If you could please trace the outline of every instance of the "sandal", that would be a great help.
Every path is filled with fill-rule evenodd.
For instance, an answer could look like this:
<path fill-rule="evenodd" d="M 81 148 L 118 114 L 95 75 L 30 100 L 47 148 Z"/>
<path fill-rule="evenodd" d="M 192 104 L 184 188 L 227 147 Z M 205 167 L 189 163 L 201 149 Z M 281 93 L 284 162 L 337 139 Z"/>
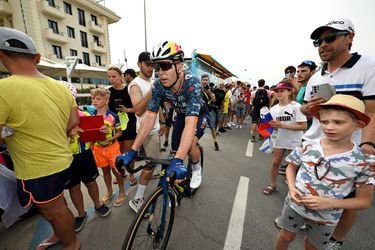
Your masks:
<path fill-rule="evenodd" d="M 48 242 L 49 238 L 45 240 L 38 244 L 36 248 L 34 249 L 38 250 L 42 249 L 43 250 L 47 249 L 55 245 L 60 243 L 62 241 L 58 240 L 60 241 L 50 242 Z"/>
<path fill-rule="evenodd" d="M 266 195 L 271 195 L 272 193 L 276 192 L 276 187 L 269 185 L 267 187 L 263 189 L 263 194 Z"/>
<path fill-rule="evenodd" d="M 119 207 L 125 204 L 126 200 L 126 196 L 125 196 L 121 198 L 117 198 L 117 199 L 114 204 L 114 207 Z"/>
<path fill-rule="evenodd" d="M 101 203 L 107 205 L 108 205 L 108 204 L 113 198 L 115 194 L 113 192 L 111 196 L 106 196 L 101 199 Z"/>
<path fill-rule="evenodd" d="M 129 177 L 130 185 L 130 186 L 134 186 L 137 185 L 138 182 L 136 178 L 134 176 L 133 179 L 130 179 Z"/>

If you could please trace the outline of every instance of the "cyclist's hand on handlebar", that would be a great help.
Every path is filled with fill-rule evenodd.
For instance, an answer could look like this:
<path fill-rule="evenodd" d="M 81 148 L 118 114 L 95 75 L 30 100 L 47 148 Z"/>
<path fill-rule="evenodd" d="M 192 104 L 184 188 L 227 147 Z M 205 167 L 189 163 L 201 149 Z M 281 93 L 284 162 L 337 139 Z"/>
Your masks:
<path fill-rule="evenodd" d="M 130 164 L 134 159 L 137 155 L 137 152 L 132 149 L 129 150 L 129 151 L 121 155 L 118 155 L 116 158 L 116 167 L 117 171 L 123 175 L 125 171 L 125 169 L 124 167 Z"/>
<path fill-rule="evenodd" d="M 183 160 L 177 158 L 173 158 L 170 166 L 166 171 L 167 179 L 168 183 L 172 178 L 173 182 L 175 180 L 181 180 L 176 182 L 180 182 L 187 177 L 188 173 L 188 172 L 186 168 L 183 163 Z"/>

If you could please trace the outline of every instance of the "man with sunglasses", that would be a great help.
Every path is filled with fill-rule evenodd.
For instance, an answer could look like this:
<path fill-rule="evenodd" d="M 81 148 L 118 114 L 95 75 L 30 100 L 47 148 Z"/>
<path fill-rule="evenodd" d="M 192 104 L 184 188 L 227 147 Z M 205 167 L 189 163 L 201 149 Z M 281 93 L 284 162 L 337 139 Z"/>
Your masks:
<path fill-rule="evenodd" d="M 298 64 L 297 75 L 297 80 L 301 86 L 298 92 L 296 97 L 296 101 L 302 105 L 304 101 L 304 98 L 307 84 L 312 75 L 315 73 L 315 69 L 317 68 L 316 64 L 313 61 L 309 60 L 304 60 L 299 66 Z"/>
<path fill-rule="evenodd" d="M 333 86 L 338 94 L 345 94 L 354 96 L 364 101 L 366 113 L 371 119 L 370 124 L 366 127 L 355 132 L 352 137 L 353 142 L 360 146 L 368 154 L 375 154 L 375 133 L 374 129 L 375 123 L 375 59 L 355 53 L 350 53 L 354 36 L 354 26 L 350 19 L 342 19 L 334 20 L 324 25 L 319 27 L 312 32 L 311 36 L 314 46 L 318 48 L 318 52 L 321 58 L 325 63 L 320 71 L 312 76 L 307 85 L 304 100 L 305 103 L 301 106 L 301 112 L 308 116 L 311 115 L 312 108 L 327 101 L 323 97 L 314 96 L 313 89 L 320 85 L 328 83 Z M 331 245 L 337 247 L 341 247 L 343 241 L 355 222 L 356 214 L 355 210 L 345 210 L 334 232 Z M 313 118 L 313 122 L 310 128 L 302 138 L 306 140 L 320 138 L 323 134 L 317 119 Z"/>
<path fill-rule="evenodd" d="M 140 125 L 137 136 L 131 150 L 117 158 L 124 161 L 124 165 L 129 164 L 135 157 L 137 151 L 146 139 L 152 129 L 152 124 L 155 122 L 157 113 L 163 101 L 168 101 L 176 112 L 176 116 L 172 136 L 172 151 L 177 151 L 166 173 L 168 177 L 173 171 L 176 175 L 176 179 L 183 179 L 187 177 L 187 170 L 183 162 L 187 154 L 192 162 L 192 176 L 190 184 L 191 188 L 195 189 L 200 186 L 202 179 L 201 175 L 200 152 L 197 146 L 198 141 L 203 135 L 208 119 L 209 114 L 206 105 L 202 98 L 201 87 L 200 81 L 191 75 L 190 72 L 183 70 L 184 53 L 181 46 L 173 42 L 167 41 L 154 47 L 151 57 L 155 67 L 155 72 L 159 75 L 152 87 L 152 96 L 146 113 Z"/>

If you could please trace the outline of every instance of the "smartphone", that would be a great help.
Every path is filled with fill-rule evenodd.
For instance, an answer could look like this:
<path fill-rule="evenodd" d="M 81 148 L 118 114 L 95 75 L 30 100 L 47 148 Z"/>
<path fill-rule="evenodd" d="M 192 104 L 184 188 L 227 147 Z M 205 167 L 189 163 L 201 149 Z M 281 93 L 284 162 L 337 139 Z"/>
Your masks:
<path fill-rule="evenodd" d="M 329 100 L 332 96 L 336 94 L 335 88 L 328 83 L 324 83 L 326 84 L 316 85 L 318 86 L 313 86 L 313 95 L 319 97 L 321 97 L 327 100 Z"/>
<path fill-rule="evenodd" d="M 115 104 L 115 108 L 117 108 L 115 109 L 120 108 L 120 105 L 123 105 L 122 100 L 123 99 L 116 99 L 114 100 Z"/>

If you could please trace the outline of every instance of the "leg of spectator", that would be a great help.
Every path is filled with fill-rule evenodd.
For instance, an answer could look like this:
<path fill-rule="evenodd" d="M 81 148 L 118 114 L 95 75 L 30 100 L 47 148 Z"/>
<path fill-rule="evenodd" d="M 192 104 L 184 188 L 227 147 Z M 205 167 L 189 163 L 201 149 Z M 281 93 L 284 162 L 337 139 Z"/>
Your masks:
<path fill-rule="evenodd" d="M 277 235 L 276 237 L 275 244 L 275 250 L 287 250 L 290 243 L 294 241 L 296 234 L 288 231 L 284 229 L 281 229 Z"/>
<path fill-rule="evenodd" d="M 304 244 L 305 250 L 317 250 L 317 248 L 311 244 L 309 240 L 308 241 L 307 237 L 304 237 Z"/>
<path fill-rule="evenodd" d="M 74 250 L 79 249 L 80 245 L 79 241 L 76 237 L 74 230 L 74 217 L 72 213 L 68 208 L 65 200 L 63 196 L 61 196 L 56 199 L 50 202 L 43 204 L 39 204 L 37 205 L 39 209 L 42 216 L 49 221 L 56 235 L 61 241 L 63 245 L 63 249 L 70 250 Z"/>
<path fill-rule="evenodd" d="M 278 173 L 280 163 L 284 154 L 285 149 L 275 148 L 273 150 L 273 159 L 272 166 L 270 174 L 270 181 L 271 179 L 270 185 L 274 187 L 276 187 L 276 185 Z"/>
<path fill-rule="evenodd" d="M 83 196 L 80 186 L 81 186 L 80 183 L 76 185 L 69 189 L 70 196 L 74 206 L 76 209 L 78 213 L 78 217 L 81 217 L 85 215 L 84 205 Z"/>
<path fill-rule="evenodd" d="M 102 167 L 104 181 L 107 189 L 107 193 L 106 197 L 111 197 L 113 192 L 112 183 L 112 178 L 111 173 L 110 166 L 106 166 L 108 167 Z"/>
<path fill-rule="evenodd" d="M 119 188 L 119 198 L 123 198 L 125 197 L 125 193 L 124 178 L 120 175 L 119 175 L 117 171 L 114 170 L 116 169 L 111 168 L 114 175 L 115 175 Z"/>
<path fill-rule="evenodd" d="M 85 183 L 85 185 L 88 191 L 89 195 L 92 200 L 94 204 L 95 208 L 99 208 L 101 205 L 99 198 L 99 189 L 96 181 L 95 180 L 89 183 Z"/>
<path fill-rule="evenodd" d="M 336 241 L 344 241 L 347 234 L 348 234 L 352 227 L 355 223 L 357 215 L 357 211 L 355 210 L 347 210 L 345 209 L 341 217 L 340 218 L 339 222 L 336 227 L 332 236 Z"/>

